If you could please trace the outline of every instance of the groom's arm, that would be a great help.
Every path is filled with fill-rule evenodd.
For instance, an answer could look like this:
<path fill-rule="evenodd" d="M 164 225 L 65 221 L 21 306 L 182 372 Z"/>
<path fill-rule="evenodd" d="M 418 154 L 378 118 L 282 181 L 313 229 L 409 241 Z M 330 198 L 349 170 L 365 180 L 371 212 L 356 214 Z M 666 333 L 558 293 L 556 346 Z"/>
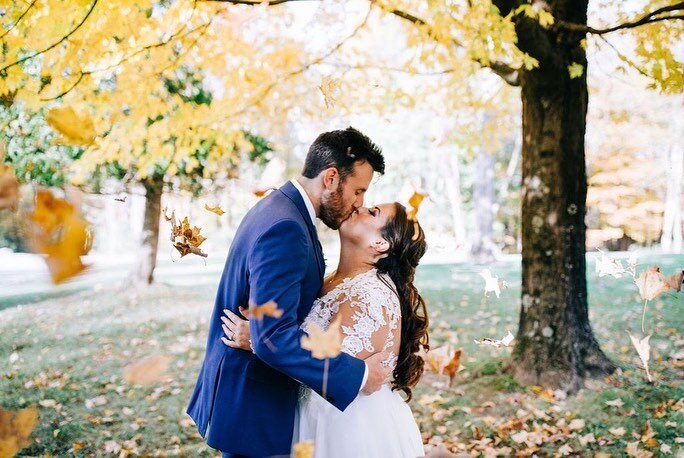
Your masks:
<path fill-rule="evenodd" d="M 252 248 L 248 259 L 250 300 L 257 304 L 263 304 L 271 300 L 275 301 L 283 312 L 280 318 L 265 317 L 261 320 L 250 319 L 250 331 L 254 351 L 259 358 L 272 367 L 303 383 L 322 395 L 324 361 L 313 358 L 309 351 L 301 348 L 301 338 L 305 335 L 298 325 L 297 314 L 301 300 L 301 285 L 308 268 L 309 258 L 314 254 L 307 242 L 307 235 L 299 224 L 290 220 L 281 220 L 273 225 L 260 236 Z M 342 352 L 338 357 L 330 359 L 327 377 L 327 400 L 341 410 L 345 409 L 356 397 L 368 377 L 365 362 Z"/>

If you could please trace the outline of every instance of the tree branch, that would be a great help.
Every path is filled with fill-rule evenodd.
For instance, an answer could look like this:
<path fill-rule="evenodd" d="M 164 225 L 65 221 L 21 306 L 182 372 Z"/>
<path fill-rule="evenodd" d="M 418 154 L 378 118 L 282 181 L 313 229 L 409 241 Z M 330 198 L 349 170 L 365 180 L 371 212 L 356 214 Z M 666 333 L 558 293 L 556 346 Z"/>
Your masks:
<path fill-rule="evenodd" d="M 46 52 L 52 49 L 68 39 L 72 35 L 84 24 L 94 9 L 99 0 L 94 0 L 89 9 L 87 13 L 81 21 L 66 35 L 56 42 L 44 49 L 33 54 L 20 59 L 7 65 L 0 69 L 0 74 L 4 72 L 9 68 Z"/>
<path fill-rule="evenodd" d="M 7 29 L 1 36 L 0 34 L 0 39 L 4 38 L 9 32 L 14 29 L 14 28 L 30 10 L 33 7 L 37 0 L 33 0 L 29 6 L 26 9 L 17 19 L 12 25 L 9 29 Z"/>
<path fill-rule="evenodd" d="M 684 15 L 680 14 L 659 16 L 660 14 L 675 11 L 684 11 L 684 2 L 680 2 L 675 4 L 663 7 L 646 14 L 637 19 L 608 28 L 600 29 L 581 24 L 577 24 L 560 20 L 555 22 L 555 26 L 561 28 L 572 31 L 583 33 L 588 33 L 600 35 L 610 33 L 619 30 L 633 28 L 648 24 L 667 20 L 684 19 Z"/>
<path fill-rule="evenodd" d="M 505 82 L 512 86 L 519 86 L 520 82 L 519 77 L 519 70 L 512 67 L 506 63 L 501 61 L 485 62 L 477 58 L 476 62 L 481 66 L 489 69 L 496 74 L 503 78 Z M 420 26 L 431 27 L 426 20 L 423 19 L 404 11 L 396 9 L 384 9 L 389 13 L 414 24 Z M 464 48 L 463 44 L 457 40 L 452 38 L 452 43 L 459 48 Z"/>

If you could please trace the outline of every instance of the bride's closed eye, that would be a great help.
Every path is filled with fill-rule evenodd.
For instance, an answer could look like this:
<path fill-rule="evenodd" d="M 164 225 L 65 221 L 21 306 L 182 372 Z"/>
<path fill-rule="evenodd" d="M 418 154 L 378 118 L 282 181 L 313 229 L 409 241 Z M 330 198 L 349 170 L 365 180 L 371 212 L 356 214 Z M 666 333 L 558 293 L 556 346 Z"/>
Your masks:
<path fill-rule="evenodd" d="M 371 215 L 375 217 L 376 216 L 378 215 L 380 211 L 378 207 L 374 207 L 373 209 L 369 208 L 368 210 Z"/>

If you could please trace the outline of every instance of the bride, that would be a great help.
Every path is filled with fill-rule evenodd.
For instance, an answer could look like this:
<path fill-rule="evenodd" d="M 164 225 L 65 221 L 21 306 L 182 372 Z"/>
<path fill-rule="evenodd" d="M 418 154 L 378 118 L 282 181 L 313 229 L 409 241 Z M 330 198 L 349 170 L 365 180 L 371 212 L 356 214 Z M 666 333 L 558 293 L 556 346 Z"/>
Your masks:
<path fill-rule="evenodd" d="M 306 333 L 313 324 L 324 330 L 336 319 L 341 319 L 342 351 L 363 360 L 378 352 L 389 352 L 383 364 L 392 371 L 392 379 L 378 391 L 370 395 L 361 394 L 343 411 L 338 410 L 317 393 L 309 388 L 301 386 L 292 442 L 314 441 L 314 457 L 416 457 L 424 455 L 421 436 L 407 402 L 412 396 L 411 390 L 418 382 L 423 372 L 424 361 L 418 354 L 421 346 L 428 350 L 428 319 L 425 303 L 413 284 L 415 270 L 426 249 L 424 234 L 418 223 L 409 218 L 405 207 L 396 202 L 369 208 L 360 207 L 340 226 L 341 253 L 337 270 L 325 279 L 322 289 L 302 327 Z M 223 339 L 226 345 L 250 350 L 249 323 L 226 309 L 227 317 L 223 317 L 225 331 L 233 340 Z M 406 394 L 406 402 L 398 392 Z"/>

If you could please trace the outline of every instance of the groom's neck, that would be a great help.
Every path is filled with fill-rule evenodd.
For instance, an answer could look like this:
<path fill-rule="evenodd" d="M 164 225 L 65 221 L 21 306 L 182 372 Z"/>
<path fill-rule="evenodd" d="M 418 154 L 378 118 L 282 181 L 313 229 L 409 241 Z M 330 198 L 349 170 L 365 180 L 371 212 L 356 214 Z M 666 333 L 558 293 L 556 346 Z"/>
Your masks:
<path fill-rule="evenodd" d="M 317 217 L 320 213 L 320 203 L 322 191 L 319 181 L 317 178 L 310 179 L 300 175 L 294 179 L 300 184 L 307 194 L 314 208 Z"/>

